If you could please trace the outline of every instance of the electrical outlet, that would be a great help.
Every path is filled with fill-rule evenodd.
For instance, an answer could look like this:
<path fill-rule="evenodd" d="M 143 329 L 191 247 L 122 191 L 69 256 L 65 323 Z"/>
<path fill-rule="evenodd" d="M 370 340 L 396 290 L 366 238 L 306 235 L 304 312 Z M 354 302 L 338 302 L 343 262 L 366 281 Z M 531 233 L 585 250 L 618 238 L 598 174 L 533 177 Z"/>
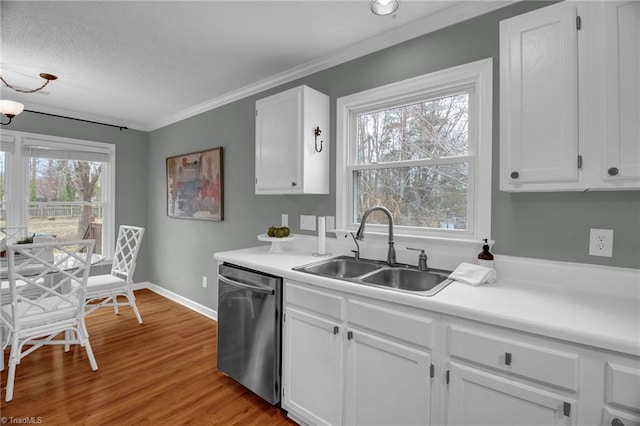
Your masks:
<path fill-rule="evenodd" d="M 607 229 L 591 229 L 590 232 L 589 255 L 596 256 L 612 257 L 613 235 L 613 230 Z"/>
<path fill-rule="evenodd" d="M 208 278 L 206 276 L 202 276 L 202 284 L 203 288 L 207 288 L 208 286 Z"/>

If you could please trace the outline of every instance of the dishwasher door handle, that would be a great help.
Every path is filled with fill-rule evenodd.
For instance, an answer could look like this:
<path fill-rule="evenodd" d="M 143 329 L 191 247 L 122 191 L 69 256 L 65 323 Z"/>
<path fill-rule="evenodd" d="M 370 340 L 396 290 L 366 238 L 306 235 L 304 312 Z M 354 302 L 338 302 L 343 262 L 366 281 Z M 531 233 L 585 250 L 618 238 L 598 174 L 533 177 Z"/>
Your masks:
<path fill-rule="evenodd" d="M 261 293 L 270 294 L 272 295 L 275 294 L 275 289 L 268 287 L 251 285 L 239 282 L 231 279 L 222 275 L 218 275 L 218 279 L 223 282 L 229 285 Z"/>

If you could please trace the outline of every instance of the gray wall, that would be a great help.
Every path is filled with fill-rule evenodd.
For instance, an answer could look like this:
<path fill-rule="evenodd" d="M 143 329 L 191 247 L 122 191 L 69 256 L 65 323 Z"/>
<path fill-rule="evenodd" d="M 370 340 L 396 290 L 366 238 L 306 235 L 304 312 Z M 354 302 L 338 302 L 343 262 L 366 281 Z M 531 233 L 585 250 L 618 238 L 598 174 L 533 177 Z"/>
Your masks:
<path fill-rule="evenodd" d="M 299 214 L 335 215 L 335 190 L 328 196 L 271 196 L 254 194 L 254 106 L 257 99 L 304 83 L 331 96 L 332 125 L 331 138 L 331 188 L 335 188 L 335 98 L 407 78 L 489 57 L 494 57 L 494 91 L 492 228 L 496 254 L 640 268 L 640 191 L 515 194 L 500 192 L 498 188 L 499 126 L 498 25 L 499 20 L 545 5 L 536 2 L 518 4 L 366 56 L 149 133 L 113 129 L 24 113 L 12 122 L 11 129 L 108 142 L 117 144 L 117 222 L 146 226 L 147 230 L 136 277 L 137 282 L 145 279 L 204 305 L 215 308 L 217 300 L 213 284 L 207 289 L 202 288 L 202 275 L 213 281 L 215 274 L 214 252 L 258 245 L 256 237 L 270 225 L 280 223 L 280 213 L 289 213 L 292 232 L 299 232 Z M 217 147 L 224 147 L 224 221 L 216 222 L 169 218 L 166 214 L 166 188 L 165 159 L 170 156 Z M 588 257 L 588 234 L 591 227 L 615 229 L 614 258 Z"/>
<path fill-rule="evenodd" d="M 116 146 L 116 227 L 122 224 L 140 226 L 146 226 L 147 220 L 147 194 L 148 190 L 147 171 L 148 164 L 147 159 L 148 133 L 132 130 L 124 130 L 87 123 L 24 112 L 13 120 L 12 124 L 5 127 L 9 130 L 21 131 L 55 136 L 89 140 L 113 144 Z M 147 280 L 147 255 L 148 244 L 144 240 L 138 258 L 134 280 L 138 282 Z"/>
<path fill-rule="evenodd" d="M 153 282 L 208 306 L 215 306 L 216 296 L 211 288 L 202 289 L 201 276 L 215 277 L 215 265 L 211 257 L 214 252 L 257 245 L 256 235 L 263 232 L 270 225 L 279 223 L 281 213 L 289 213 L 292 232 L 299 232 L 299 214 L 335 215 L 335 100 L 339 97 L 422 74 L 489 57 L 494 57 L 494 164 L 492 206 L 492 223 L 495 252 L 499 254 L 639 268 L 640 214 L 640 191 L 611 192 L 514 194 L 500 192 L 498 188 L 499 118 L 499 20 L 545 5 L 538 2 L 512 6 L 366 56 L 230 104 L 151 133 L 149 167 L 149 235 L 150 248 L 149 279 Z M 262 196 L 254 194 L 254 107 L 255 100 L 303 83 L 331 96 L 332 138 L 331 196 Z M 168 218 L 166 214 L 165 157 L 217 146 L 224 147 L 224 175 L 225 219 L 221 223 Z M 611 228 L 615 230 L 614 258 L 588 257 L 588 235 L 591 227 Z"/>

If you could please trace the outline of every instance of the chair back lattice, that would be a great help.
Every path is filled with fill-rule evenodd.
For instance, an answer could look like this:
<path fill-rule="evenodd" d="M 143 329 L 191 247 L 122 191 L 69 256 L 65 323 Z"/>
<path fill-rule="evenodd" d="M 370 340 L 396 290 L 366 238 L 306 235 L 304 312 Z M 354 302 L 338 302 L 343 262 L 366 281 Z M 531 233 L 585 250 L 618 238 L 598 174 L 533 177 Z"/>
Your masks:
<path fill-rule="evenodd" d="M 132 282 L 136 264 L 136 260 L 138 253 L 145 229 L 140 227 L 121 225 L 119 229 L 114 256 L 111 273 L 124 279 L 129 283 Z"/>
<path fill-rule="evenodd" d="M 46 319 L 47 324 L 53 321 L 59 322 L 66 319 L 82 317 L 87 283 L 95 240 L 80 240 L 80 241 L 35 243 L 29 244 L 14 244 L 8 246 L 8 266 L 12 316 L 14 330 L 19 332 L 21 324 L 31 327 Z"/>
<path fill-rule="evenodd" d="M 5 250 L 6 245 L 14 243 L 26 236 L 27 229 L 26 226 L 18 226 L 10 227 L 4 226 L 6 227 L 0 227 L 0 239 L 2 242 L 1 250 Z"/>

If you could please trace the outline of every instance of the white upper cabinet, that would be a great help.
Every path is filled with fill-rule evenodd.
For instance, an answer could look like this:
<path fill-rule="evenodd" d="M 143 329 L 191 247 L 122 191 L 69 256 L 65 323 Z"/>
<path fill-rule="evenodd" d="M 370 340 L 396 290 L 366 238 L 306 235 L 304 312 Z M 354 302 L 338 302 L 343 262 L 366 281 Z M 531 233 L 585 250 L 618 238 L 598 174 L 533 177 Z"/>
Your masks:
<path fill-rule="evenodd" d="M 506 191 L 554 191 L 600 189 L 640 189 L 640 107 L 640 72 L 640 3 L 636 1 L 622 2 L 563 2 L 502 21 L 500 25 L 500 189 Z"/>
<path fill-rule="evenodd" d="M 614 185 L 622 185 L 628 179 L 639 180 L 640 174 L 640 106 L 640 1 L 602 4 L 602 10 L 599 16 L 602 21 L 601 26 L 603 30 L 604 44 L 602 60 L 604 79 L 603 92 L 605 96 L 603 102 L 604 132 L 601 136 L 605 143 L 602 168 L 602 178 Z"/>
<path fill-rule="evenodd" d="M 329 113 L 330 105 L 328 96 L 306 86 L 300 86 L 260 100 L 256 101 L 256 148 L 255 169 L 256 173 L 255 194 L 329 194 Z M 317 135 L 316 129 L 321 133 Z"/>
<path fill-rule="evenodd" d="M 502 147 L 508 170 L 501 170 L 515 183 L 578 181 L 577 161 L 578 155 L 578 83 L 577 78 L 578 66 L 576 21 L 577 11 L 575 7 L 564 7 L 551 10 L 542 9 L 501 22 L 501 141 L 507 142 Z"/>

